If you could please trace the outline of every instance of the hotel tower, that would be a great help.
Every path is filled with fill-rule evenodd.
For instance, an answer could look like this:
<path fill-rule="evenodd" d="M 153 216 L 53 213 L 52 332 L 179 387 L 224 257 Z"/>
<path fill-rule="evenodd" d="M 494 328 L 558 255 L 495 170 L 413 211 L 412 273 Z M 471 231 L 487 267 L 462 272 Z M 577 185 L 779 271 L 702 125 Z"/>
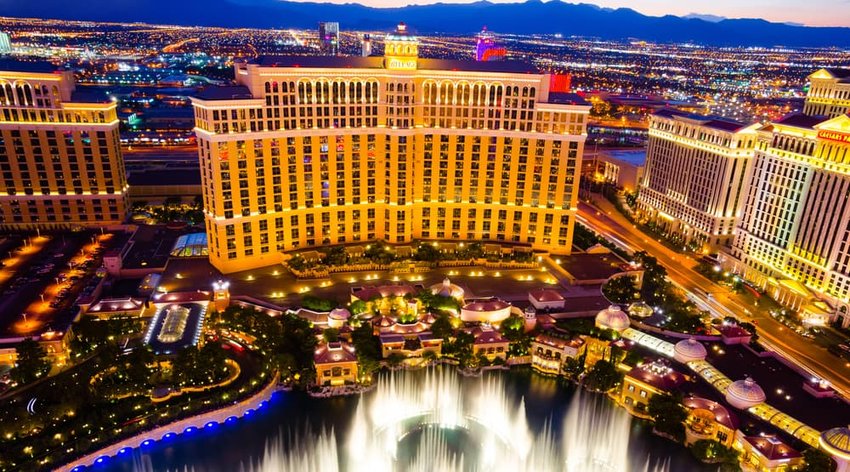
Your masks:
<path fill-rule="evenodd" d="M 850 325 L 850 179 L 850 84 L 850 71 L 822 69 L 810 75 L 811 87 L 802 113 L 789 115 L 760 129 L 744 205 L 728 265 L 766 290 L 775 299 L 799 312 L 805 323 L 820 324 L 839 317 L 843 327 Z"/>
<path fill-rule="evenodd" d="M 558 81 L 529 65 L 510 61 L 478 62 L 419 58 L 417 38 L 408 35 L 403 24 L 384 40 L 384 57 L 265 57 L 235 65 L 237 86 L 207 88 L 193 99 L 198 140 L 210 258 L 213 265 L 226 273 L 279 263 L 287 250 L 380 240 L 393 244 L 424 240 L 490 241 L 521 244 L 558 254 L 570 253 L 577 198 L 578 170 L 584 145 L 589 107 L 582 99 L 550 85 Z"/>
<path fill-rule="evenodd" d="M 735 223 L 740 215 L 747 172 L 754 154 L 757 125 L 749 125 L 719 118 L 687 114 L 672 110 L 661 110 L 650 117 L 648 146 L 645 172 L 637 201 L 640 216 L 681 237 L 683 241 L 710 250 L 731 245 Z"/>
<path fill-rule="evenodd" d="M 127 186 L 123 162 L 120 151 L 118 121 L 115 102 L 93 103 L 77 95 L 72 72 L 57 71 L 51 64 L 0 60 L 0 190 L 0 229 L 9 230 L 64 228 L 118 224 L 124 220 L 127 212 Z"/>

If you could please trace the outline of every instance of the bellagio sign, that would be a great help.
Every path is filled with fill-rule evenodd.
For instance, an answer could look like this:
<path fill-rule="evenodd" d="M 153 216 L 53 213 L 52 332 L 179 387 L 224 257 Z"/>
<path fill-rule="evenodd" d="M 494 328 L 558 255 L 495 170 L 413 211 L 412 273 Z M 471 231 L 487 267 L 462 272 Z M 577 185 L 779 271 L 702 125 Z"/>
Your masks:
<path fill-rule="evenodd" d="M 850 133 L 845 133 L 836 131 L 824 130 L 820 130 L 818 133 L 818 138 L 821 139 L 837 142 L 846 144 L 850 144 Z"/>

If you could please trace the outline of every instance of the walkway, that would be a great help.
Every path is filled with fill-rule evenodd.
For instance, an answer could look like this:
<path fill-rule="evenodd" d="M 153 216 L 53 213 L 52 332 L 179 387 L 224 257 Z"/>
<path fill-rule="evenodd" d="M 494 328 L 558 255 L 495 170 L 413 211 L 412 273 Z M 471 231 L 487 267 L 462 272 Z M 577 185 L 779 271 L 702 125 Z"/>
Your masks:
<path fill-rule="evenodd" d="M 273 394 L 280 389 L 278 385 L 278 375 L 276 374 L 269 384 L 259 392 L 248 399 L 220 409 L 204 413 L 146 431 L 89 454 L 55 470 L 79 472 L 93 465 L 105 462 L 110 457 L 126 453 L 135 448 L 147 447 L 166 436 L 171 437 L 178 434 L 189 433 L 205 427 L 213 427 L 240 417 L 252 414 L 255 410 L 264 407 Z"/>
<path fill-rule="evenodd" d="M 766 403 L 762 403 L 747 410 L 747 411 L 790 435 L 799 439 L 812 447 L 819 447 L 819 440 L 820 432 L 798 420 L 784 413 L 780 410 Z M 688 362 L 688 367 L 719 392 L 724 395 L 733 381 L 705 360 Z M 674 352 L 674 344 L 643 332 L 630 328 L 622 332 L 622 337 L 660 353 L 672 359 Z"/>

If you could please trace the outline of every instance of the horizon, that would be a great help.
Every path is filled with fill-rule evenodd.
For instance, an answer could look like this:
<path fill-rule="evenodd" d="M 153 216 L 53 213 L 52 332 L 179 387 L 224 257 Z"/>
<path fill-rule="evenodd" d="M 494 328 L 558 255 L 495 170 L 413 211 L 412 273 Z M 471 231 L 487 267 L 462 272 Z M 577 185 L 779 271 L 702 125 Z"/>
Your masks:
<path fill-rule="evenodd" d="M 481 2 L 508 4 L 512 3 L 517 4 L 538 1 L 545 3 L 556 1 L 573 4 L 585 4 L 607 9 L 630 9 L 647 16 L 660 17 L 670 15 L 681 17 L 692 15 L 722 17 L 722 19 L 758 19 L 776 23 L 785 23 L 797 26 L 818 27 L 850 27 L 850 0 L 817 0 L 805 4 L 794 0 L 759 0 L 742 5 L 734 0 L 693 0 L 689 2 L 658 2 L 654 0 L 604 0 L 582 1 L 554 0 L 374 0 L 353 1 L 349 0 L 287 0 L 300 3 L 356 4 L 376 8 L 387 9 L 439 4 L 471 4 Z M 760 15 L 755 13 L 758 9 L 779 14 L 773 15 Z M 835 5 L 839 10 L 829 10 L 826 5 Z M 262 0 L 251 3 L 262 4 Z M 824 16 L 818 18 L 817 12 Z M 815 4 L 819 8 L 811 8 Z"/>

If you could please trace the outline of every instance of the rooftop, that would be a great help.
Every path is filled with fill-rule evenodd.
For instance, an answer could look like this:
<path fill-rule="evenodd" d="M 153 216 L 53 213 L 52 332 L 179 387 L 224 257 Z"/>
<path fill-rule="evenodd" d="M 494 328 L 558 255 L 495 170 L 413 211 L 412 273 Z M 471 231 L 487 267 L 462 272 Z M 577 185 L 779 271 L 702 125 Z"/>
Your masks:
<path fill-rule="evenodd" d="M 695 121 L 702 126 L 728 132 L 736 132 L 749 126 L 749 124 L 739 122 L 719 116 L 703 115 L 688 113 L 673 109 L 665 108 L 654 113 L 654 116 L 672 119 L 680 118 L 686 120 Z"/>
<path fill-rule="evenodd" d="M 819 124 L 827 120 L 826 116 L 808 115 L 801 113 L 792 113 L 774 122 L 778 124 L 800 128 L 813 129 L 815 125 Z"/>
<path fill-rule="evenodd" d="M 579 95 L 575 93 L 555 92 L 551 92 L 549 96 L 547 103 L 556 104 L 574 105 L 589 106 L 590 104 L 584 98 Z"/>
<path fill-rule="evenodd" d="M 332 342 L 321 345 L 315 350 L 314 357 L 314 361 L 317 365 L 324 364 L 342 362 L 355 362 L 357 360 L 354 347 L 344 342 Z"/>
<path fill-rule="evenodd" d="M 800 453 L 784 443 L 775 436 L 746 436 L 744 439 L 756 449 L 760 453 L 769 460 L 775 460 L 796 458 L 801 457 Z"/>
<path fill-rule="evenodd" d="M 685 382 L 685 376 L 660 361 L 655 361 L 633 368 L 626 376 L 639 380 L 644 383 L 665 392 L 671 392 L 676 390 L 679 386 Z"/>
<path fill-rule="evenodd" d="M 224 100 L 247 99 L 253 98 L 249 89 L 244 86 L 208 86 L 201 89 L 198 93 L 194 95 L 198 99 L 211 101 L 214 100 Z"/>
<path fill-rule="evenodd" d="M 248 62 L 264 67 L 341 68 L 384 69 L 384 58 L 380 56 L 361 57 L 357 56 L 303 56 L 265 55 Z M 418 70 L 425 70 L 518 73 L 541 73 L 533 64 L 521 61 L 480 61 L 418 58 Z"/>
<path fill-rule="evenodd" d="M 45 61 L 27 61 L 12 59 L 0 59 L 0 72 L 18 72 L 41 73 L 52 73 L 59 70 L 56 66 L 49 62 Z"/>

